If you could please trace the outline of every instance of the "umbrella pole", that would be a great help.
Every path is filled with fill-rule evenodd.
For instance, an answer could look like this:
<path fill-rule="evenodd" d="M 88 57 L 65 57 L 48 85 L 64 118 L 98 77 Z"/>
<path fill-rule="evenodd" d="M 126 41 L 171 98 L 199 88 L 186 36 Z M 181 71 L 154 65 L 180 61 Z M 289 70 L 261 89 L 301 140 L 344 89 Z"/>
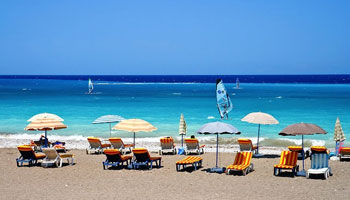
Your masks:
<path fill-rule="evenodd" d="M 257 154 L 259 154 L 259 143 L 260 129 L 260 123 L 258 126 L 258 132 L 257 145 Z"/>
<path fill-rule="evenodd" d="M 111 123 L 109 123 L 110 136 L 111 138 Z"/>
<path fill-rule="evenodd" d="M 303 172 L 304 170 L 304 158 L 305 160 L 304 152 L 304 148 L 303 141 L 304 137 L 302 134 L 302 151 L 303 165 Z"/>
<path fill-rule="evenodd" d="M 182 137 L 182 142 L 181 145 L 183 149 L 183 135 L 181 135 Z"/>
<path fill-rule="evenodd" d="M 46 128 L 45 130 L 45 148 L 49 147 L 48 146 L 47 132 Z"/>
<path fill-rule="evenodd" d="M 134 147 L 135 149 L 135 133 L 134 131 L 134 136 L 133 141 Z"/>
<path fill-rule="evenodd" d="M 216 168 L 218 168 L 218 146 L 219 134 L 217 134 L 217 140 L 216 153 Z"/>

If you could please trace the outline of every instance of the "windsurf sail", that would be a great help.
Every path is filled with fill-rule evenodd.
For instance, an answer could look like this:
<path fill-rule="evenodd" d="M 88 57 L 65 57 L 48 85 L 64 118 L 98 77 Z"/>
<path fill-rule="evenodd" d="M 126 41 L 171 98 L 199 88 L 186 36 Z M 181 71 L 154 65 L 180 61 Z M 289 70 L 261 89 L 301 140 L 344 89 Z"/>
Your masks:
<path fill-rule="evenodd" d="M 89 87 L 89 92 L 87 93 L 92 94 L 94 87 L 92 82 L 90 78 L 89 77 L 88 89 Z"/>
<path fill-rule="evenodd" d="M 238 78 L 236 78 L 236 89 L 239 89 L 240 87 L 240 83 Z"/>
<path fill-rule="evenodd" d="M 221 79 L 217 79 L 216 84 L 216 90 L 217 106 L 222 120 L 223 119 L 226 117 L 227 120 L 228 118 L 228 113 L 232 110 L 233 106 L 228 94 Z"/>

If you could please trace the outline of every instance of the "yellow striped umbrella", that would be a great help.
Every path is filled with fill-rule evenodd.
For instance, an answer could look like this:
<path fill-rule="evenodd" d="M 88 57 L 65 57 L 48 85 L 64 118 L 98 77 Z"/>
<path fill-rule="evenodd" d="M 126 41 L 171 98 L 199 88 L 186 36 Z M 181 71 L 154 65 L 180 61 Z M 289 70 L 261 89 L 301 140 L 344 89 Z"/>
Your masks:
<path fill-rule="evenodd" d="M 43 113 L 43 115 L 36 115 L 27 121 L 30 121 L 30 124 L 27 125 L 24 130 L 33 131 L 45 131 L 45 147 L 47 147 L 47 131 L 54 130 L 63 129 L 68 127 L 62 123 L 63 119 L 59 117 L 56 115 L 47 113 Z M 48 116 L 56 116 L 58 117 L 53 118 L 49 118 Z"/>
<path fill-rule="evenodd" d="M 151 132 L 155 130 L 157 130 L 157 128 L 153 126 L 153 125 L 146 121 L 141 119 L 130 119 L 126 120 L 123 120 L 117 124 L 112 128 L 115 130 L 120 130 L 132 132 L 134 133 L 134 148 L 135 146 L 135 133 L 138 132 Z"/>

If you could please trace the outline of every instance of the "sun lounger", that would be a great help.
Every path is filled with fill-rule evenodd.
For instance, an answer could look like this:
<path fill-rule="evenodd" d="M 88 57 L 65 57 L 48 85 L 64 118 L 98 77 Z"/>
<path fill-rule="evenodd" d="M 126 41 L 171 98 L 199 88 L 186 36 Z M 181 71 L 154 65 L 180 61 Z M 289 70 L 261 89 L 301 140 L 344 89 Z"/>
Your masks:
<path fill-rule="evenodd" d="M 135 158 L 132 162 L 132 166 L 134 169 L 138 169 L 141 166 L 145 166 L 149 169 L 153 169 L 153 165 L 154 161 L 159 169 L 161 166 L 161 157 L 151 157 L 147 149 L 143 148 L 136 148 L 132 150 Z"/>
<path fill-rule="evenodd" d="M 89 147 L 90 148 L 86 149 L 86 153 L 88 154 L 93 153 L 97 153 L 99 154 L 103 152 L 103 148 L 104 149 L 112 146 L 109 144 L 102 144 L 99 138 L 89 137 L 87 139 L 89 143 Z"/>
<path fill-rule="evenodd" d="M 256 153 L 257 147 L 253 145 L 251 140 L 249 139 L 240 138 L 239 140 L 238 138 L 239 147 L 240 145 L 240 150 L 241 152 L 246 151 L 253 151 L 251 152 Z"/>
<path fill-rule="evenodd" d="M 303 159 L 303 152 L 305 156 L 305 159 L 309 157 L 310 155 L 310 151 L 308 150 L 304 150 L 304 152 L 302 146 L 288 146 L 289 151 L 299 152 L 298 153 L 298 159 L 301 160 Z"/>
<path fill-rule="evenodd" d="M 229 175 L 231 171 L 242 171 L 242 172 L 244 176 L 248 173 L 253 171 L 254 169 L 252 162 L 251 164 L 252 156 L 252 152 L 250 151 L 246 151 L 244 152 L 239 152 L 237 153 L 233 164 L 226 167 L 226 174 Z"/>
<path fill-rule="evenodd" d="M 125 156 L 121 155 L 121 152 L 117 149 L 106 149 L 105 148 L 104 153 L 106 155 L 106 159 L 103 163 L 102 161 L 103 166 L 103 170 L 104 169 L 108 168 L 108 166 L 116 167 L 119 166 L 123 166 L 125 162 L 128 166 L 130 162 L 131 163 L 132 156 Z"/>
<path fill-rule="evenodd" d="M 45 158 L 45 154 L 41 153 L 35 153 L 32 147 L 33 146 L 27 145 L 22 145 L 17 147 L 21 155 L 20 157 L 16 159 L 16 162 L 18 167 L 23 166 L 23 163 L 27 162 L 31 167 L 33 164 L 37 164 L 37 161 Z"/>
<path fill-rule="evenodd" d="M 186 144 L 186 146 L 185 155 L 187 155 L 192 153 L 199 154 L 197 155 L 202 154 L 204 153 L 204 149 L 205 145 L 201 145 L 200 147 L 198 139 L 194 138 L 186 138 L 188 139 L 184 139 L 184 140 Z"/>
<path fill-rule="evenodd" d="M 56 150 L 57 149 L 51 148 L 44 148 L 41 150 L 45 153 L 46 157 L 43 160 L 41 164 L 43 167 L 47 167 L 51 165 L 55 165 L 57 167 L 62 167 L 62 162 L 63 162 L 62 158 L 61 158 Z"/>
<path fill-rule="evenodd" d="M 350 147 L 342 147 L 341 149 L 340 147 L 339 153 L 339 157 L 340 161 L 343 161 L 345 157 L 346 158 L 350 158 Z"/>
<path fill-rule="evenodd" d="M 282 151 L 280 159 L 280 163 L 276 165 L 274 165 L 274 175 L 276 176 L 281 173 L 282 170 L 292 170 L 292 173 L 293 177 L 294 177 L 299 169 L 299 167 L 297 164 L 297 162 L 298 152 L 288 151 Z"/>
<path fill-rule="evenodd" d="M 165 153 L 169 153 L 176 154 L 176 150 L 173 138 L 171 137 L 166 137 L 164 138 L 160 138 L 160 144 L 161 148 L 160 146 L 159 154 L 161 155 Z"/>
<path fill-rule="evenodd" d="M 306 171 L 306 177 L 310 179 L 310 175 L 315 174 L 323 174 L 325 179 L 328 179 L 329 176 L 332 175 L 331 169 L 329 166 L 329 153 L 327 152 L 327 148 L 322 146 L 313 146 L 315 147 L 311 147 L 312 154 L 311 155 L 311 168 Z"/>
<path fill-rule="evenodd" d="M 62 153 L 66 153 L 67 151 L 67 149 L 65 148 L 66 147 L 61 144 L 57 144 L 53 146 L 54 150 L 55 148 L 57 152 Z"/>
<path fill-rule="evenodd" d="M 113 149 L 117 149 L 122 152 L 123 156 L 124 155 L 127 153 L 131 153 L 132 149 L 135 146 L 132 144 L 124 144 L 123 140 L 122 139 L 117 137 L 118 138 L 109 138 L 110 144 L 111 142 L 111 146 Z"/>
<path fill-rule="evenodd" d="M 176 162 L 176 170 L 179 172 L 182 165 L 183 169 L 188 165 L 192 165 L 193 168 L 194 166 L 194 170 L 197 170 L 198 167 L 202 167 L 202 159 L 201 157 L 193 156 L 189 156 L 185 158 Z"/>

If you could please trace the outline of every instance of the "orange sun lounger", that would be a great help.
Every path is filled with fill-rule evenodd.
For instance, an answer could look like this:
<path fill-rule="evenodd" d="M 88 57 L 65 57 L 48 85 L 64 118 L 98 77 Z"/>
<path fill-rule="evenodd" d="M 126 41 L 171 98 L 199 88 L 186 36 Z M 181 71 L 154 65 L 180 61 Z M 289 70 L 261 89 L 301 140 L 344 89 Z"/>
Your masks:
<path fill-rule="evenodd" d="M 106 159 L 103 163 L 102 161 L 103 166 L 103 170 L 104 169 L 108 168 L 108 166 L 116 167 L 119 166 L 123 166 L 125 162 L 127 165 L 131 162 L 132 156 L 127 156 L 121 155 L 121 152 L 117 149 L 105 149 L 103 153 L 106 155 Z"/>
<path fill-rule="evenodd" d="M 153 165 L 154 161 L 159 169 L 161 166 L 161 157 L 151 157 L 147 149 L 143 148 L 136 148 L 132 150 L 135 158 L 132 162 L 132 166 L 134 169 L 138 169 L 141 166 L 145 166 L 149 169 L 153 169 Z"/>
<path fill-rule="evenodd" d="M 194 153 L 200 155 L 198 154 L 202 154 L 204 153 L 204 149 L 205 145 L 199 145 L 199 143 L 198 139 L 194 138 L 188 138 L 184 139 L 184 140 L 186 144 L 185 156 L 186 155 L 187 155 L 191 153 Z"/>
<path fill-rule="evenodd" d="M 350 158 L 350 147 L 342 147 L 341 149 L 340 147 L 339 154 L 340 161 L 343 161 L 344 158 Z"/>
<path fill-rule="evenodd" d="M 250 139 L 240 138 L 239 137 L 238 141 L 240 148 L 241 153 L 243 151 L 251 151 L 255 153 L 257 148 L 257 146 L 254 146 L 251 140 Z"/>
<path fill-rule="evenodd" d="M 274 165 L 274 175 L 276 176 L 280 173 L 282 169 L 285 170 L 292 170 L 292 173 L 294 177 L 299 169 L 299 166 L 297 165 L 298 153 L 299 152 L 293 151 L 282 151 L 280 159 L 280 163 L 276 165 Z"/>
<path fill-rule="evenodd" d="M 183 169 L 184 169 L 186 165 L 192 165 L 194 168 L 194 170 L 197 170 L 197 167 L 202 167 L 202 158 L 197 156 L 189 156 L 185 158 L 176 162 L 176 170 L 179 171 L 180 171 L 180 168 L 182 165 Z"/>
<path fill-rule="evenodd" d="M 89 147 L 90 148 L 86 149 L 86 153 L 88 154 L 92 152 L 93 153 L 98 153 L 98 154 L 102 153 L 103 149 L 110 147 L 112 146 L 109 144 L 102 144 L 100 139 L 98 138 L 92 137 L 88 137 L 87 139 L 89 143 Z"/>
<path fill-rule="evenodd" d="M 173 138 L 171 137 L 163 137 L 165 138 L 160 138 L 160 146 L 161 146 L 159 151 L 159 155 L 161 155 L 165 153 L 169 153 L 176 154 L 176 150 Z"/>
<path fill-rule="evenodd" d="M 251 164 L 252 156 L 252 152 L 250 151 L 246 151 L 244 152 L 239 152 L 237 153 L 233 164 L 226 167 L 226 174 L 229 175 L 231 171 L 242 171 L 242 172 L 244 176 L 248 173 L 253 171 L 254 169 L 252 162 Z"/>
<path fill-rule="evenodd" d="M 17 167 L 23 166 L 23 163 L 26 162 L 31 166 L 34 164 L 37 164 L 37 161 L 40 160 L 44 159 L 47 156 L 43 153 L 35 153 L 31 146 L 29 145 L 21 145 L 17 147 L 21 155 L 20 157 L 16 159 Z"/>
<path fill-rule="evenodd" d="M 125 144 L 121 138 L 117 137 L 113 138 L 109 138 L 109 142 L 110 142 L 113 149 L 119 149 L 124 156 L 127 153 L 131 153 L 134 146 L 133 144 Z"/>

